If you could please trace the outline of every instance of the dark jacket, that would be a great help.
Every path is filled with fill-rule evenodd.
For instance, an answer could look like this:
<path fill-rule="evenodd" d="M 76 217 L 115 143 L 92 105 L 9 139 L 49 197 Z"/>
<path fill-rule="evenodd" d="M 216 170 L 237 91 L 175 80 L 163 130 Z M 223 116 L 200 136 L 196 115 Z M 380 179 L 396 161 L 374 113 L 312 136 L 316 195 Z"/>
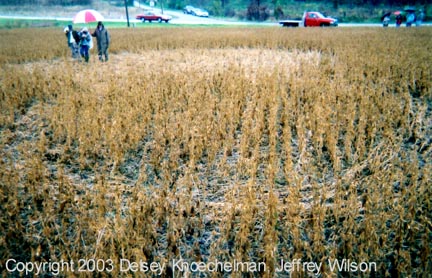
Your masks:
<path fill-rule="evenodd" d="M 68 25 L 64 30 L 67 40 L 68 46 L 72 46 L 73 41 L 74 39 L 73 34 L 73 30 L 72 25 Z"/>
<path fill-rule="evenodd" d="M 102 24 L 101 27 L 101 29 L 97 28 L 96 29 L 92 35 L 94 37 L 96 37 L 97 41 L 97 45 L 99 50 L 106 49 L 109 47 L 110 41 L 110 37 L 108 32 Z"/>

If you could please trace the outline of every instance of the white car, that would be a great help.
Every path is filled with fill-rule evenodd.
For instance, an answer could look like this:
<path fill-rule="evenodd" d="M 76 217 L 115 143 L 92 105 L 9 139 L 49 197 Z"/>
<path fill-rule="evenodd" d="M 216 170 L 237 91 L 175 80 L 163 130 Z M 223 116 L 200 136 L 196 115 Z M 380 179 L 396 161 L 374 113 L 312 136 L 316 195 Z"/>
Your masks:
<path fill-rule="evenodd" d="M 209 13 L 205 10 L 197 8 L 193 8 L 195 9 L 192 9 L 191 14 L 199 17 L 208 17 L 209 15 Z"/>
<path fill-rule="evenodd" d="M 185 6 L 183 10 L 184 14 L 192 14 L 192 11 L 196 8 L 192 7 L 194 6 L 188 5 L 186 6 Z"/>

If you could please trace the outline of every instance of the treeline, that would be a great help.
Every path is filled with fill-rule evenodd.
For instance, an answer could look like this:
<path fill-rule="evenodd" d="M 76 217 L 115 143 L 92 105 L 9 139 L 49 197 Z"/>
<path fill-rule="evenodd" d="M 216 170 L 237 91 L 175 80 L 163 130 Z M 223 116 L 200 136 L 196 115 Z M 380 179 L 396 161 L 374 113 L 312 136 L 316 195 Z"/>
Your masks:
<path fill-rule="evenodd" d="M 336 8 L 340 5 L 344 5 L 346 4 L 354 6 L 363 5 L 371 5 L 378 6 L 376 5 L 395 6 L 416 5 L 425 5 L 429 3 L 431 1 L 427 0 L 414 1 L 412 0 L 332 0 L 332 5 Z M 329 2 L 327 1 L 313 1 L 316 2 Z M 302 2 L 306 2 L 308 1 L 304 1 Z"/>
<path fill-rule="evenodd" d="M 307 3 L 326 3 L 331 2 L 334 6 L 343 5 L 350 5 L 354 6 L 363 5 L 382 5 L 391 6 L 414 5 L 423 5 L 430 4 L 428 0 L 330 0 L 332 1 L 324 0 L 154 0 L 154 2 L 160 2 L 168 7 L 175 8 L 179 8 L 185 5 L 209 6 L 220 5 L 222 8 L 228 5 L 241 7 L 241 6 L 245 7 L 252 6 L 283 6 L 294 2 Z M 87 5 L 92 4 L 94 0 L 20 0 L 19 2 L 16 0 L 0 0 L 0 5 L 15 5 L 20 4 L 43 5 Z M 151 2 L 149 0 L 135 0 L 142 3 Z M 126 0 L 129 4 L 133 4 L 133 0 Z M 109 1 L 110 2 L 124 2 L 119 0 Z"/>
<path fill-rule="evenodd" d="M 392 6 L 415 5 L 423 5 L 430 4 L 430 0 L 329 0 L 253 0 L 152 0 L 155 2 L 170 8 L 181 8 L 187 5 L 194 5 L 203 7 L 218 6 L 224 8 L 228 6 L 241 7 L 248 7 L 255 6 L 259 7 L 264 6 L 270 6 L 275 7 L 282 6 L 298 2 L 299 3 L 322 3 L 326 4 L 330 2 L 336 7 L 340 5 L 360 6 L 365 5 L 381 5 Z M 27 4 L 34 5 L 90 5 L 95 1 L 104 1 L 102 0 L 22 0 L 18 1 L 16 0 L 0 0 L 0 5 L 23 5 Z M 135 0 L 135 1 L 148 4 L 151 0 Z M 124 3 L 124 0 L 111 0 L 107 2 L 119 2 Z M 133 4 L 134 0 L 126 0 L 130 6 Z"/>
<path fill-rule="evenodd" d="M 0 0 L 0 5 L 36 5 L 40 6 L 51 5 L 60 5 L 64 6 L 83 5 L 91 5 L 93 2 L 93 0 L 19 0 L 21 1 L 13 0 Z"/>
<path fill-rule="evenodd" d="M 165 2 L 167 6 L 169 6 L 173 8 L 182 7 L 185 5 L 210 6 L 217 4 L 223 7 L 228 5 L 233 6 L 241 6 L 245 7 L 254 5 L 259 6 L 282 6 L 298 2 L 299 3 L 321 3 L 326 4 L 330 2 L 335 6 L 344 5 L 357 6 L 368 5 L 372 5 L 376 6 L 378 5 L 393 6 L 416 5 L 423 5 L 430 4 L 430 0 L 158 0 L 161 2 Z M 139 2 L 147 2 L 146 0 L 142 0 Z"/>

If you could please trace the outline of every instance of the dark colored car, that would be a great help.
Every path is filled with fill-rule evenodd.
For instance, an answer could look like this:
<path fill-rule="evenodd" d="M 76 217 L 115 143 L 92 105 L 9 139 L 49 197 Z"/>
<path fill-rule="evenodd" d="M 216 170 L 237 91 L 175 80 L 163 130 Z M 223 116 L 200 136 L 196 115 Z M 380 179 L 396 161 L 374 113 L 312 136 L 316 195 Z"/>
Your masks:
<path fill-rule="evenodd" d="M 160 14 L 150 11 L 143 13 L 136 16 L 137 21 L 138 20 L 142 20 L 142 22 L 148 21 L 149 22 L 156 21 L 161 22 L 163 21 L 167 23 L 171 20 L 172 17 L 167 15 Z"/>

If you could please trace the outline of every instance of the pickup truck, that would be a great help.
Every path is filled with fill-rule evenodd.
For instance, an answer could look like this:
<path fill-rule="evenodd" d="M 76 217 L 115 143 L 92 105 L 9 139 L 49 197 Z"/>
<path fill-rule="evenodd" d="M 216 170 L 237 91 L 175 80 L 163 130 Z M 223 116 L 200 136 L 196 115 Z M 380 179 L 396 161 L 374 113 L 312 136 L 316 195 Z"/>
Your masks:
<path fill-rule="evenodd" d="M 283 20 L 278 23 L 285 27 L 297 27 L 302 26 L 307 27 L 320 26 L 318 27 L 334 26 L 338 26 L 338 20 L 330 17 L 326 17 L 319 12 L 305 12 L 303 15 L 302 20 Z"/>

